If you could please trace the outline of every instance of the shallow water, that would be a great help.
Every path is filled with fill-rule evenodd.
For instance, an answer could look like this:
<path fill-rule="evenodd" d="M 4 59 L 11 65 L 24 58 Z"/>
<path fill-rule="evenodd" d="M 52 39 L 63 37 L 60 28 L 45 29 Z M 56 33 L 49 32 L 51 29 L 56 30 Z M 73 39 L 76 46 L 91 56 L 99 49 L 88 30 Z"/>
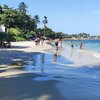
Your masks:
<path fill-rule="evenodd" d="M 100 64 L 99 62 L 100 60 L 96 58 L 91 55 L 87 55 L 85 52 L 84 54 L 80 52 L 76 50 L 75 51 L 71 51 L 71 49 L 66 49 L 56 52 L 55 53 L 54 49 L 49 52 L 44 53 L 40 53 L 34 56 L 33 54 L 33 61 L 29 61 L 24 70 L 31 71 L 36 74 L 37 74 L 37 77 L 32 77 L 32 80 L 40 81 L 57 80 L 61 82 L 58 85 L 57 83 L 57 87 L 61 93 L 61 94 L 67 98 L 67 100 L 100 100 Z M 80 53 L 80 57 L 79 54 L 79 52 Z M 57 55 L 54 54 L 56 53 Z"/>
<path fill-rule="evenodd" d="M 98 58 L 100 58 L 100 40 L 82 40 L 83 47 L 82 47 L 84 51 L 85 52 L 90 53 L 94 56 Z M 74 45 L 74 49 L 79 50 L 80 50 L 80 40 L 73 40 Z M 70 45 L 71 41 L 67 40 L 63 42 L 64 47 L 70 48 Z"/>

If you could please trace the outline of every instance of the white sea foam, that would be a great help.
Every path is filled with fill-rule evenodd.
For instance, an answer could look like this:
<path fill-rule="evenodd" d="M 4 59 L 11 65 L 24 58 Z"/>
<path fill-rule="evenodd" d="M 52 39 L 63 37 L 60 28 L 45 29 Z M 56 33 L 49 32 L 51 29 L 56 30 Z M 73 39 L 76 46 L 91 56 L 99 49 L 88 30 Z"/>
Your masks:
<path fill-rule="evenodd" d="M 79 52 L 83 52 L 94 56 L 95 57 L 100 59 L 100 54 L 99 53 L 88 50 L 83 49 L 83 50 L 78 49 L 77 51 Z"/>
<path fill-rule="evenodd" d="M 82 49 L 78 49 L 76 48 L 72 49 L 69 47 L 65 47 L 63 53 L 62 51 L 62 56 L 68 60 L 68 62 L 69 62 L 71 63 L 67 63 L 66 62 L 67 66 L 80 67 L 86 65 L 91 65 L 100 64 L 100 54 L 95 52 L 83 49 L 81 50 Z"/>

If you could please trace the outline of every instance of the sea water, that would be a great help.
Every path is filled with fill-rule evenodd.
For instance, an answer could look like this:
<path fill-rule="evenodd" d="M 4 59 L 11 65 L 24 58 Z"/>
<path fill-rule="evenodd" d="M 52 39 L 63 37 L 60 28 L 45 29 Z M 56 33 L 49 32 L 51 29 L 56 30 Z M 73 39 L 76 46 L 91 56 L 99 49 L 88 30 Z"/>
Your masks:
<path fill-rule="evenodd" d="M 81 40 L 83 45 L 83 49 L 85 52 L 89 52 L 90 53 L 96 57 L 100 58 L 100 40 Z M 80 48 L 80 40 L 73 40 L 74 45 L 74 49 L 79 50 Z M 63 43 L 65 48 L 65 46 L 69 48 L 70 48 L 70 42 L 72 41 L 69 40 L 65 40 L 67 41 L 63 41 L 65 42 Z"/>

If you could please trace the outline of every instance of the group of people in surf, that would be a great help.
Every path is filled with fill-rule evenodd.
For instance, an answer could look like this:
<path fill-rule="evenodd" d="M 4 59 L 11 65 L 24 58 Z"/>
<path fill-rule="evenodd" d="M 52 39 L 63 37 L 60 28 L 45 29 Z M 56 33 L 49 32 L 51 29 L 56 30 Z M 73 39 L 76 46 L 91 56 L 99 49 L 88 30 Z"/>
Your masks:
<path fill-rule="evenodd" d="M 57 50 L 60 48 L 62 48 L 62 40 L 61 39 L 57 39 L 53 42 L 55 42 L 56 51 Z M 83 48 L 83 44 L 81 40 L 80 40 L 79 44 L 79 48 L 82 49 Z M 74 48 L 74 43 L 71 39 L 70 45 L 73 50 Z"/>
<path fill-rule="evenodd" d="M 62 44 L 62 39 L 55 39 L 54 42 L 56 50 L 55 51 L 53 55 L 54 55 L 53 59 L 54 57 L 53 62 L 55 62 L 57 61 L 58 54 L 58 50 L 59 51 L 61 52 Z M 71 39 L 70 45 L 73 50 L 75 46 L 73 41 Z M 81 40 L 80 39 L 79 48 L 82 49 L 83 48 L 83 44 Z"/>
<path fill-rule="evenodd" d="M 81 49 L 83 48 L 83 44 L 82 41 L 80 41 L 79 46 L 80 50 Z M 74 43 L 71 39 L 71 41 L 70 45 L 73 50 L 74 48 Z"/>

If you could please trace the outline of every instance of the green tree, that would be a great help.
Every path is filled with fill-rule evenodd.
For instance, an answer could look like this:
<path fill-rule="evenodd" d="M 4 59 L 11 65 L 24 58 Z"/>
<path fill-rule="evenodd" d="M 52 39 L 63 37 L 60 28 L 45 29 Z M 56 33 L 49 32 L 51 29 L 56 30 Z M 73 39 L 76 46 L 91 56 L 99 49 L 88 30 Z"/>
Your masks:
<path fill-rule="evenodd" d="M 39 16 L 37 15 L 34 16 L 35 27 L 35 31 L 37 31 L 37 24 L 41 23 L 40 22 Z"/>
<path fill-rule="evenodd" d="M 42 21 L 44 25 L 44 36 L 45 34 L 46 25 L 48 22 L 46 15 L 45 17 L 44 15 L 44 20 Z"/>
<path fill-rule="evenodd" d="M 45 37 L 54 39 L 57 38 L 62 38 L 66 36 L 64 33 L 59 32 L 55 32 L 51 29 L 47 27 L 47 25 L 48 21 L 46 16 L 44 16 L 44 18 L 42 22 L 44 25 L 43 29 L 37 27 L 40 22 L 39 16 L 37 15 L 36 14 L 33 18 L 28 14 L 27 13 L 27 7 L 25 3 L 23 2 L 21 2 L 18 7 L 18 9 L 11 8 L 7 5 L 3 5 L 3 7 L 0 6 L 0 24 L 4 24 L 4 26 L 5 26 L 7 31 L 11 33 L 10 34 L 15 36 L 16 38 L 16 40 L 23 40 L 33 38 L 36 36 L 45 36 Z M 5 38 L 3 37 L 5 37 L 4 34 L 5 33 L 1 34 L 1 37 Z M 84 34 L 84 37 L 88 36 L 86 35 L 88 34 Z M 72 35 L 75 36 L 77 35 Z M 12 33 L 14 34 L 11 34 Z M 83 34 L 82 35 L 83 37 Z"/>
<path fill-rule="evenodd" d="M 4 14 L 0 17 L 1 19 L 0 23 L 4 24 L 4 26 L 8 29 L 12 27 L 16 27 L 16 26 L 17 12 L 15 10 L 9 9 L 5 11 Z"/>
<path fill-rule="evenodd" d="M 30 18 L 29 25 L 29 29 L 30 31 L 34 31 L 35 27 L 35 22 L 33 18 Z"/>
<path fill-rule="evenodd" d="M 2 6 L 0 4 L 0 14 L 4 13 L 3 12 Z"/>
<path fill-rule="evenodd" d="M 25 3 L 23 2 L 22 1 L 19 5 L 19 8 L 18 9 L 21 14 L 25 14 L 26 15 L 27 10 L 26 9 L 27 7 Z"/>

